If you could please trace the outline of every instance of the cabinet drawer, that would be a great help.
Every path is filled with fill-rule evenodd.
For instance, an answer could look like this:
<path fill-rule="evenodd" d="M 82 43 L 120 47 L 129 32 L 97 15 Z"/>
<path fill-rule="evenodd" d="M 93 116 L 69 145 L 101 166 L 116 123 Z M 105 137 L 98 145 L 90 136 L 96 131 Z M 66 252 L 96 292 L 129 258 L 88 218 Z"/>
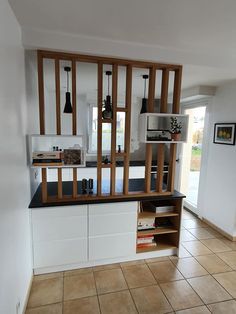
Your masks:
<path fill-rule="evenodd" d="M 125 234 L 112 235 L 106 236 L 90 237 L 89 240 L 89 260 L 96 260 L 109 258 L 113 258 L 127 256 L 132 256 L 136 251 L 136 233 L 127 233 Z"/>
<path fill-rule="evenodd" d="M 111 234 L 115 234 L 131 232 L 135 232 L 137 228 L 137 211 L 133 212 L 123 213 L 110 214 L 106 214 L 90 215 L 89 218 L 89 236 L 93 236 Z"/>
<path fill-rule="evenodd" d="M 101 215 L 125 213 L 137 213 L 138 205 L 138 203 L 136 202 L 118 202 L 114 203 L 110 203 L 98 204 L 93 204 L 89 205 L 89 215 Z"/>
<path fill-rule="evenodd" d="M 87 237 L 87 216 L 82 216 L 60 217 L 54 217 L 50 216 L 45 219 L 38 219 L 34 218 L 32 222 L 33 222 L 33 242 L 60 240 L 78 238 Z"/>
<path fill-rule="evenodd" d="M 72 206 L 59 206 L 51 207 L 36 209 L 32 209 L 32 219 L 34 220 L 39 219 L 43 219 L 45 220 L 51 217 L 61 217 L 80 216 L 86 216 L 87 214 L 87 205 L 81 205 L 77 206 L 76 205 Z"/>
<path fill-rule="evenodd" d="M 34 268 L 38 268 L 55 266 L 59 265 L 77 263 L 83 262 L 88 260 L 87 257 L 87 238 L 82 239 L 76 239 L 60 241 L 43 242 L 35 243 L 34 246 Z"/>

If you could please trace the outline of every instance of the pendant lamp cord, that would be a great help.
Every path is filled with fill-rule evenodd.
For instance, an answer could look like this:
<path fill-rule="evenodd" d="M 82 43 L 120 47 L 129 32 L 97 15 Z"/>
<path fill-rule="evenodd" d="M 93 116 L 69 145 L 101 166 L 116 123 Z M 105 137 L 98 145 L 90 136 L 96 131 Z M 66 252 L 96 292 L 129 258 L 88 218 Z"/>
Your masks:
<path fill-rule="evenodd" d="M 146 77 L 144 80 L 144 99 L 146 95 Z"/>
<path fill-rule="evenodd" d="M 69 72 L 67 70 L 67 92 L 69 92 Z"/>

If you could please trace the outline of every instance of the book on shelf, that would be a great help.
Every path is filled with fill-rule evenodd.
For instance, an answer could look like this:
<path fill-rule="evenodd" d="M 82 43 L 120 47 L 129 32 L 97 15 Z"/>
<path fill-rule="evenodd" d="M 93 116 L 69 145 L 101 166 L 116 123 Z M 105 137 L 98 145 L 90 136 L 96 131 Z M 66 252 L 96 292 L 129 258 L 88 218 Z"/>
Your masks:
<path fill-rule="evenodd" d="M 144 218 L 139 218 L 138 221 L 138 228 L 139 232 L 141 230 L 146 230 L 155 229 L 155 217 L 153 218 L 154 217 L 147 218 L 148 217 Z"/>
<path fill-rule="evenodd" d="M 159 206 L 157 203 L 153 202 L 147 202 L 144 209 L 146 210 L 144 211 L 147 211 L 155 213 L 164 213 L 173 212 L 175 210 L 175 206 L 169 205 L 163 206 Z"/>
<path fill-rule="evenodd" d="M 152 243 L 154 241 L 154 237 L 153 235 L 149 235 L 147 236 L 138 236 L 137 240 L 137 244 L 143 244 Z"/>
<path fill-rule="evenodd" d="M 143 248 L 156 247 L 157 245 L 158 244 L 154 241 L 150 243 L 141 244 L 137 244 L 137 248 Z"/>

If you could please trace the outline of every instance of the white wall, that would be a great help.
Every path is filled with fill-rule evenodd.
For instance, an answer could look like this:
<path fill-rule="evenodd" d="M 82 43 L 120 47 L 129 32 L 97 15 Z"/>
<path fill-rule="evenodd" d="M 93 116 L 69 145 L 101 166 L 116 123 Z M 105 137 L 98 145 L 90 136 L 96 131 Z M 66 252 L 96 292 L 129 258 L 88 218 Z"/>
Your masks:
<path fill-rule="evenodd" d="M 235 80 L 218 88 L 215 96 L 209 108 L 209 122 L 206 126 L 208 129 L 208 154 L 206 172 L 204 175 L 204 189 L 200 189 L 201 209 L 200 207 L 201 216 L 207 219 L 231 235 L 236 236 L 236 203 L 235 199 L 236 189 L 236 146 L 213 144 L 214 123 L 221 122 L 232 122 L 236 123 L 236 80 Z"/>
<path fill-rule="evenodd" d="M 26 162 L 26 138 L 27 111 L 25 95 L 24 51 L 21 45 L 21 35 L 20 28 L 6 0 L 0 0 L 0 58 L 1 62 L 0 81 L 0 193 L 0 248 L 1 252 L 0 265 L 0 314 L 15 314 L 17 301 L 21 303 L 18 313 L 22 313 L 24 303 L 32 274 L 30 234 L 29 221 L 29 211 L 28 206 L 30 198 L 29 173 Z"/>

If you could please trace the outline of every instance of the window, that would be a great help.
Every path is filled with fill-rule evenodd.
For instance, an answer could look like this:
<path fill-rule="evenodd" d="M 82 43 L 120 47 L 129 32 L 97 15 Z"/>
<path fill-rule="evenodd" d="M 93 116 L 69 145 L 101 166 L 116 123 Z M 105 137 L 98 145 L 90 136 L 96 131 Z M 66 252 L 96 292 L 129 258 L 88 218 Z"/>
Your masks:
<path fill-rule="evenodd" d="M 89 149 L 88 153 L 96 154 L 97 152 L 97 129 L 98 123 L 97 118 L 98 108 L 95 106 L 91 105 L 90 107 L 89 120 Z M 123 152 L 124 148 L 124 140 L 125 118 L 125 113 L 123 112 L 117 112 L 117 132 L 116 137 L 117 147 L 118 149 L 118 145 L 121 145 L 121 149 Z M 109 123 L 103 123 L 102 130 L 102 149 L 104 154 L 106 153 L 110 153 L 111 145 L 111 124 Z"/>

